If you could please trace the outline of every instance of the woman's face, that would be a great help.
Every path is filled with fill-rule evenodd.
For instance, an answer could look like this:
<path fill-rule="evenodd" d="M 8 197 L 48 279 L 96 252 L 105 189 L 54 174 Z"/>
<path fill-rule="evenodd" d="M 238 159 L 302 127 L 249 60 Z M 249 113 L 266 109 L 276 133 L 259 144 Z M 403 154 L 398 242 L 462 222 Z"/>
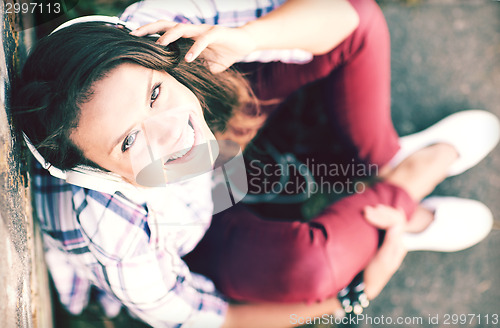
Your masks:
<path fill-rule="evenodd" d="M 217 152 L 215 138 L 205 122 L 199 101 L 191 91 L 167 73 L 146 68 L 137 64 L 125 63 L 112 70 L 102 79 L 94 84 L 91 100 L 82 105 L 77 127 L 72 132 L 69 138 L 82 150 L 85 157 L 102 167 L 120 175 L 130 182 L 139 185 L 151 186 L 151 179 L 160 185 L 165 182 L 177 181 L 183 177 L 208 171 L 208 165 L 212 165 Z"/>

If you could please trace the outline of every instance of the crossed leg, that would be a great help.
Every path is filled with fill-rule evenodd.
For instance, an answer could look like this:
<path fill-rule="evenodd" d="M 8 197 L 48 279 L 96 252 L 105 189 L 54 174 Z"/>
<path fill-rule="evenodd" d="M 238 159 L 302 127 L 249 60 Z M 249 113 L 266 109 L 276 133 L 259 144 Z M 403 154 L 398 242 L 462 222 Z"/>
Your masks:
<path fill-rule="evenodd" d="M 389 265 L 385 260 L 393 249 L 398 249 L 397 230 L 391 230 L 385 246 L 378 251 L 378 229 L 364 218 L 365 207 L 382 204 L 396 208 L 401 207 L 406 217 L 413 217 L 410 225 L 425 227 L 426 216 L 415 210 L 419 200 L 434 188 L 445 175 L 447 163 L 452 161 L 453 152 L 445 152 L 449 157 L 435 157 L 432 163 L 426 162 L 441 144 L 416 153 L 393 170 L 383 169 L 385 180 L 359 194 L 354 194 L 331 205 L 320 215 L 309 222 L 281 222 L 266 220 L 258 216 L 243 205 L 239 204 L 214 217 L 210 228 L 196 249 L 185 258 L 191 268 L 210 277 L 222 292 L 233 299 L 251 301 L 309 302 L 332 297 L 352 280 L 356 274 L 369 265 L 374 268 L 381 264 L 390 269 L 381 277 L 373 276 L 378 285 L 373 284 L 372 298 L 380 291 L 379 281 L 387 281 L 401 262 L 395 261 Z M 335 49 L 305 65 L 290 65 L 279 63 L 259 65 L 249 77 L 258 97 L 264 100 L 286 97 L 303 85 L 320 80 L 328 96 L 326 102 L 331 123 L 362 162 L 376 164 L 383 168 L 399 149 L 398 138 L 390 117 L 390 96 L 389 35 L 382 13 L 373 1 L 351 0 L 360 17 L 360 27 Z"/>

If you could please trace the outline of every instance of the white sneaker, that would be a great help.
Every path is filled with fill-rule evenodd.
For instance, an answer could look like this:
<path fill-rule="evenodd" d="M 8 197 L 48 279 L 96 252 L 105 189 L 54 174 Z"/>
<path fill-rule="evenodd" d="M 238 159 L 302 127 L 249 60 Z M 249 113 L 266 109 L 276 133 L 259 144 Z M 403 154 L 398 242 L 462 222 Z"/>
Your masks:
<path fill-rule="evenodd" d="M 395 167 L 411 154 L 418 150 L 436 143 L 446 143 L 452 145 L 459 152 L 459 157 L 450 169 L 448 176 L 456 175 L 461 173 L 472 167 L 482 160 L 487 154 L 493 150 L 500 138 L 500 123 L 497 117 L 491 113 L 483 110 L 467 110 L 452 114 L 426 129 L 417 133 L 406 136 L 399 139 L 401 148 L 389 163 L 390 167 Z"/>
<path fill-rule="evenodd" d="M 481 202 L 474 200 L 451 197 L 430 197 L 423 200 L 421 204 L 424 208 L 434 212 L 434 219 L 428 227 L 423 231 L 419 233 L 405 233 L 403 236 L 403 242 L 409 251 L 428 251 L 451 252 L 462 250 L 470 247 L 476 244 L 485 238 L 491 230 L 493 223 L 493 216 L 491 211 Z"/>

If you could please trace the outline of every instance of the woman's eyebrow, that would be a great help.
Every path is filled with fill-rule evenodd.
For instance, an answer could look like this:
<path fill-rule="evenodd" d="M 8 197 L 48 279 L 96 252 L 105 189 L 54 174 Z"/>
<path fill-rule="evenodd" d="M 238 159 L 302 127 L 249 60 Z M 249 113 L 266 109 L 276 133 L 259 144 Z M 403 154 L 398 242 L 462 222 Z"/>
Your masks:
<path fill-rule="evenodd" d="M 109 150 L 108 154 L 110 154 L 116 147 L 119 144 L 126 138 L 133 128 L 133 127 L 137 125 L 137 122 L 134 122 L 130 127 L 125 130 L 125 132 L 115 139 L 111 144 L 110 150 Z M 148 107 L 150 102 L 152 90 L 153 71 L 151 69 L 149 73 L 148 84 L 146 90 L 145 102 Z"/>

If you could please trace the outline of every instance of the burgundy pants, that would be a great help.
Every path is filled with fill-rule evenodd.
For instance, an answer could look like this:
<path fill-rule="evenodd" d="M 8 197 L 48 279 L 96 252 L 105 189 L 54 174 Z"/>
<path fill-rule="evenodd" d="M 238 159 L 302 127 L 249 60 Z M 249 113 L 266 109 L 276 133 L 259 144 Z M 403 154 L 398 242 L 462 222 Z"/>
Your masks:
<path fill-rule="evenodd" d="M 255 214 L 242 203 L 214 216 L 211 226 L 197 248 L 185 258 L 191 269 L 212 278 L 218 289 L 230 298 L 247 301 L 309 302 L 323 299 L 333 296 L 344 287 L 366 266 L 377 250 L 379 239 L 378 230 L 366 222 L 361 212 L 366 205 L 384 204 L 403 208 L 409 218 L 416 205 L 404 190 L 384 182 L 380 182 L 360 193 L 355 193 L 331 205 L 321 214 L 308 222 L 267 220 Z M 382 166 L 392 158 L 399 148 L 397 135 L 392 125 L 390 113 L 390 52 L 389 35 L 385 20 L 379 7 L 372 0 L 350 0 L 360 18 L 359 27 L 343 42 L 329 53 L 315 57 L 312 62 L 302 65 L 277 63 L 260 64 L 249 78 L 258 97 L 262 99 L 285 98 L 300 88 L 312 82 L 319 82 L 324 90 L 326 106 L 331 124 L 349 145 L 355 148 L 359 159 L 363 162 Z"/>

